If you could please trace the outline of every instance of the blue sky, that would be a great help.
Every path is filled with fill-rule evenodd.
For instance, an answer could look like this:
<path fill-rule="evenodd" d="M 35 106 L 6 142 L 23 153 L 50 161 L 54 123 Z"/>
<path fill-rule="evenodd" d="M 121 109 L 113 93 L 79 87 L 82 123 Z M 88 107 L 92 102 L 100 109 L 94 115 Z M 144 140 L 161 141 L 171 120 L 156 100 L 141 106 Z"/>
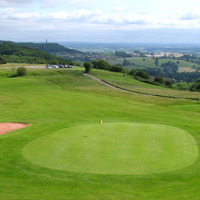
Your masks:
<path fill-rule="evenodd" d="M 101 42 L 134 42 L 157 43 L 196 43 L 200 44 L 200 0 L 170 0 L 166 1 L 154 0 L 70 0 L 0 0 L 0 40 L 25 41 L 45 41 L 46 37 L 50 41 L 78 41 Z"/>

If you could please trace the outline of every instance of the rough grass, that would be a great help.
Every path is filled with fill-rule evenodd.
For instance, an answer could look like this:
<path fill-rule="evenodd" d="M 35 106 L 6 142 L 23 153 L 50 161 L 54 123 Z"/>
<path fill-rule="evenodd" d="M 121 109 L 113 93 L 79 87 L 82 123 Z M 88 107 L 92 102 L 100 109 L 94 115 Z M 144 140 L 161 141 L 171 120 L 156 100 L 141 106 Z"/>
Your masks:
<path fill-rule="evenodd" d="M 168 87 L 154 85 L 146 83 L 136 80 L 131 76 L 127 75 L 124 78 L 123 75 L 120 73 L 115 73 L 106 71 L 92 70 L 91 74 L 115 86 L 129 90 L 135 92 L 152 95 L 159 96 L 175 98 L 195 99 L 198 100 L 200 99 L 200 94 L 199 92 L 195 92 L 183 91 L 167 88 Z"/>
<path fill-rule="evenodd" d="M 9 67 L 13 67 L 26 66 L 41 66 L 45 67 L 45 65 L 43 64 L 36 64 L 22 63 L 7 63 L 5 64 L 1 64 L 0 67 L 4 68 L 4 67 L 8 68 Z"/>
<path fill-rule="evenodd" d="M 78 200 L 104 200 L 109 199 L 116 200 L 123 199 L 130 200 L 134 199 L 141 200 L 178 200 L 199 199 L 200 193 L 199 189 L 200 185 L 200 158 L 191 166 L 176 171 L 157 174 L 141 175 L 110 175 L 79 173 L 50 169 L 36 165 L 26 160 L 22 155 L 22 150 L 26 145 L 35 140 L 71 126 L 76 126 L 82 124 L 93 124 L 102 120 L 109 123 L 130 121 L 134 123 L 147 123 L 165 125 L 176 127 L 186 131 L 194 137 L 199 149 L 200 141 L 200 113 L 189 111 L 190 104 L 195 105 L 190 101 L 163 98 L 147 96 L 122 92 L 107 87 L 89 78 L 84 76 L 78 71 L 74 72 L 65 70 L 58 70 L 49 75 L 50 72 L 45 70 L 29 70 L 28 76 L 22 77 L 10 78 L 2 74 L 0 76 L 0 95 L 4 100 L 0 107 L 0 122 L 20 122 L 33 124 L 31 126 L 0 136 L 0 199 L 5 200 L 39 200 L 60 199 Z M 172 106 L 180 106 L 188 105 L 188 109 L 182 110 Z M 42 154 L 42 149 L 38 154 Z"/>

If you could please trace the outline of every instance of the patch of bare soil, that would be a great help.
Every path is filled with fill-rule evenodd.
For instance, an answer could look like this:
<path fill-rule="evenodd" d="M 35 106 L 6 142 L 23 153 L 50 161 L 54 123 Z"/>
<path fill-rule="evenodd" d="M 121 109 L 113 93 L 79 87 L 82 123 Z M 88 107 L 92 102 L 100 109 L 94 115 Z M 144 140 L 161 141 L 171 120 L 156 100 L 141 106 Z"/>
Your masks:
<path fill-rule="evenodd" d="M 11 131 L 26 127 L 27 126 L 29 126 L 29 124 L 17 123 L 0 123 L 0 135 L 4 134 Z"/>

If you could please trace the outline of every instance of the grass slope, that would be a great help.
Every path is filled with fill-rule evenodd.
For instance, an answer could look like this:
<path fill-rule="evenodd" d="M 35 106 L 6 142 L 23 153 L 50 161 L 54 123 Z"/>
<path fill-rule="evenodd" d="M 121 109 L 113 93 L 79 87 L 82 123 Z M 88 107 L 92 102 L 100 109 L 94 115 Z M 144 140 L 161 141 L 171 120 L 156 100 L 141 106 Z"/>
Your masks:
<path fill-rule="evenodd" d="M 92 70 L 91 73 L 93 75 L 115 86 L 126 89 L 131 91 L 140 93 L 144 94 L 148 94 L 152 95 L 168 97 L 182 98 L 189 99 L 200 99 L 200 93 L 198 92 L 181 91 L 164 87 L 154 85 L 145 83 L 134 79 L 132 76 L 128 75 L 125 76 L 127 77 L 123 77 L 121 73 L 116 73 L 105 71 L 96 70 Z"/>
<path fill-rule="evenodd" d="M 29 74 L 25 77 L 10 78 L 4 73 L 0 73 L 0 122 L 20 122 L 33 124 L 31 126 L 0 136 L 0 199 L 5 200 L 46 200 L 53 199 L 62 200 L 66 199 L 71 200 L 102 200 L 111 199 L 116 200 L 123 199 L 130 200 L 134 199 L 141 200 L 178 200 L 199 199 L 200 193 L 199 189 L 200 185 L 200 161 L 199 156 L 194 164 L 185 168 L 176 171 L 157 174 L 142 175 L 114 175 L 92 174 L 64 171 L 42 167 L 34 164 L 28 161 L 23 157 L 22 152 L 26 145 L 42 137 L 46 137 L 50 134 L 72 126 L 85 125 L 98 123 L 101 118 L 104 122 L 111 123 L 124 123 L 124 122 L 157 124 L 176 127 L 185 131 L 192 135 L 195 140 L 199 149 L 200 141 L 200 113 L 179 109 L 172 106 L 187 105 L 193 105 L 200 106 L 190 101 L 169 99 L 125 93 L 105 86 L 89 78 L 82 75 L 80 71 L 70 71 L 66 70 L 29 70 Z M 42 148 L 38 153 L 39 156 L 42 152 Z"/>

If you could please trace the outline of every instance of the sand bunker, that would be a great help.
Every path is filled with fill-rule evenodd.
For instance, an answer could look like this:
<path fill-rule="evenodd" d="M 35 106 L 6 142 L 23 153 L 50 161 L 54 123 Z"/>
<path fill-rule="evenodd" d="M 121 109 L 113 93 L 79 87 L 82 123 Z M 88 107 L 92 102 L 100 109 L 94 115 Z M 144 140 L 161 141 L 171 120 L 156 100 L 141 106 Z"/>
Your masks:
<path fill-rule="evenodd" d="M 4 134 L 11 131 L 26 127 L 27 126 L 29 126 L 29 124 L 17 123 L 0 123 L 0 135 Z"/>

